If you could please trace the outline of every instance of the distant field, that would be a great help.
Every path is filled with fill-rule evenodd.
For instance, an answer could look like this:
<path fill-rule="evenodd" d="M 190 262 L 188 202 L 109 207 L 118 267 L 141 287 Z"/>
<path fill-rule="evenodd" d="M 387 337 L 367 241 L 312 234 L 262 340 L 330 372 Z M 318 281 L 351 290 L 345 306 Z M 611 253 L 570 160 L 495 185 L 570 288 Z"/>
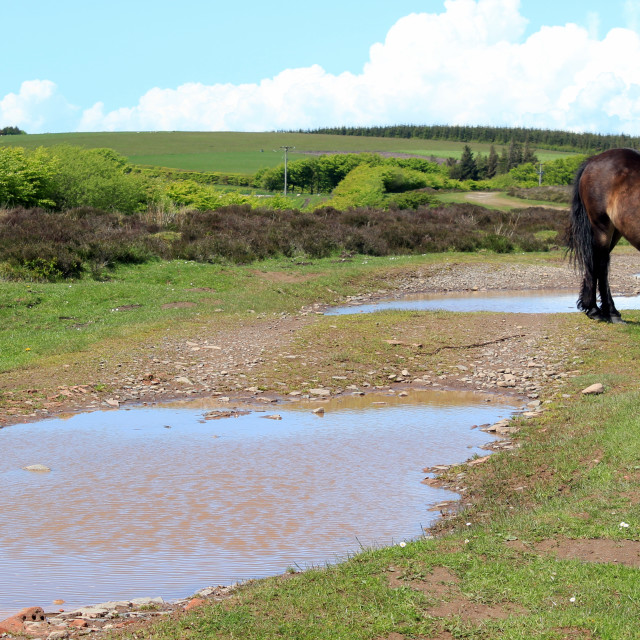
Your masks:
<path fill-rule="evenodd" d="M 132 163 L 193 170 L 254 174 L 259 168 L 274 166 L 282 162 L 282 151 L 280 147 L 284 145 L 296 147 L 289 158 L 300 157 L 299 152 L 377 152 L 413 154 L 426 157 L 460 157 L 464 143 L 448 141 L 289 133 L 192 132 L 107 132 L 93 133 L 39 134 L 0 137 L 0 145 L 11 145 L 32 148 L 62 144 L 68 144 L 86 147 L 108 147 L 127 157 Z M 537 152 L 541 161 L 574 155 L 569 153 L 542 150 Z M 473 151 L 488 154 L 490 144 L 469 143 Z M 499 153 L 502 147 L 496 144 L 496 149 Z"/>

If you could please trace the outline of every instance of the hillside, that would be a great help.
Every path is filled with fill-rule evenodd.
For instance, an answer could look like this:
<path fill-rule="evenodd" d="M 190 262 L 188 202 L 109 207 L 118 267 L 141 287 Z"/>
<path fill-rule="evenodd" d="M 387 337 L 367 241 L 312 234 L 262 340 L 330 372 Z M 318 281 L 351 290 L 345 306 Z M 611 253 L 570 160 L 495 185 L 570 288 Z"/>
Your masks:
<path fill-rule="evenodd" d="M 95 133 L 35 134 L 8 136 L 0 136 L 0 145 L 18 146 L 32 149 L 41 146 L 68 144 L 90 148 L 103 147 L 110 148 L 125 156 L 134 164 L 148 165 L 190 170 L 253 174 L 260 168 L 276 166 L 282 162 L 283 153 L 280 147 L 284 145 L 295 147 L 289 157 L 294 159 L 317 153 L 378 152 L 388 154 L 405 154 L 428 158 L 432 156 L 439 158 L 460 158 L 465 142 L 444 140 L 410 139 L 385 137 L 353 136 L 306 133 L 266 132 L 260 133 L 218 132 L 101 132 Z M 536 153 L 541 162 L 568 156 L 572 153 L 537 149 Z M 469 143 L 474 153 L 489 154 L 490 143 Z M 496 149 L 499 153 L 503 146 L 496 145 Z"/>

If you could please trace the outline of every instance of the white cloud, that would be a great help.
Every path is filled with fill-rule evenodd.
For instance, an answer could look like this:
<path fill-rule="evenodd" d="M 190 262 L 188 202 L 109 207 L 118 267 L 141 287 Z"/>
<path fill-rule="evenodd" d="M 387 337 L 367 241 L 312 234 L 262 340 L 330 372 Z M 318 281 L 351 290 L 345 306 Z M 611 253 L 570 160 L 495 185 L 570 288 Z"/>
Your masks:
<path fill-rule="evenodd" d="M 17 126 L 26 130 L 30 133 L 36 133 L 48 130 L 57 129 L 66 123 L 70 128 L 76 126 L 78 109 L 68 103 L 58 91 L 56 84 L 48 80 L 29 80 L 22 83 L 18 93 L 9 93 L 0 100 L 0 123 L 4 126 Z"/>
<path fill-rule="evenodd" d="M 143 95 L 137 104 L 106 112 L 101 101 L 86 109 L 73 128 L 80 130 L 263 130 L 309 128 L 327 125 L 367 125 L 405 123 L 459 123 L 528 126 L 640 134 L 640 38 L 632 28 L 615 28 L 602 38 L 598 38 L 598 15 L 592 14 L 588 30 L 573 24 L 543 27 L 523 41 L 527 20 L 519 12 L 519 0 L 445 0 L 442 13 L 408 14 L 391 27 L 384 42 L 374 44 L 361 73 L 329 74 L 319 66 L 284 70 L 274 77 L 249 85 L 187 83 L 176 88 L 154 88 Z M 11 96 L 23 105 L 26 120 L 46 111 L 50 98 L 30 98 L 24 84 L 19 96 L 9 95 L 0 104 L 0 115 Z M 625 7 L 627 24 L 635 27 L 640 8 L 639 0 L 627 0 Z"/>

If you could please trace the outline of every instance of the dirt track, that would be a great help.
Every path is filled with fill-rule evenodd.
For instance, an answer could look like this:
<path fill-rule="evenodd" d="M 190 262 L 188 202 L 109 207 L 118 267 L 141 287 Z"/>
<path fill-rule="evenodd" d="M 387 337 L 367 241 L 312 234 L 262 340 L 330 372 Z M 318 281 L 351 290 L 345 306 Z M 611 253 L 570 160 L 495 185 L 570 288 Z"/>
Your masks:
<path fill-rule="evenodd" d="M 280 397 L 304 387 L 287 380 L 287 368 L 292 366 L 288 357 L 302 331 L 324 320 L 317 315 L 323 308 L 318 306 L 301 309 L 297 315 L 267 319 L 249 318 L 233 328 L 221 329 L 212 322 L 202 324 L 193 335 L 168 331 L 162 339 L 138 344 L 125 354 L 97 354 L 89 367 L 77 372 L 73 361 L 54 371 L 33 370 L 0 375 L 0 388 L 17 390 L 6 392 L 7 403 L 0 417 L 0 425 L 42 418 L 64 412 L 118 407 L 126 404 L 204 396 L 253 396 L 258 387 Z M 455 364 L 454 358 L 476 359 L 476 376 L 447 376 L 439 383 L 428 370 L 429 362 L 423 359 L 422 371 L 416 372 L 431 383 L 470 388 L 491 389 L 500 378 L 490 374 L 506 367 L 509 361 L 524 365 L 535 354 L 543 371 L 559 368 L 558 350 L 546 350 L 540 346 L 557 321 L 555 316 L 528 314 L 522 316 L 492 317 L 481 324 L 470 322 L 460 328 L 466 335 L 460 340 L 467 345 L 481 344 L 513 334 L 509 341 L 497 349 L 454 351 L 439 360 Z M 568 289 L 578 291 L 578 278 L 567 262 L 546 265 L 508 264 L 498 267 L 484 263 L 431 266 L 398 273 L 389 278 L 386 290 L 359 296 L 360 301 L 408 293 L 477 290 Z M 640 286 L 633 274 L 640 272 L 640 253 L 622 252 L 612 263 L 612 287 L 615 292 L 627 294 L 640 292 Z M 366 387 L 380 385 L 381 377 L 369 379 L 355 367 L 341 388 L 331 378 L 343 375 L 343 370 L 327 370 L 323 379 L 313 385 L 324 384 L 332 387 L 332 393 L 340 393 L 349 383 Z M 311 367 L 325 362 L 325 354 L 312 351 L 305 355 Z M 532 391 L 523 383 L 514 386 L 517 392 Z M 545 366 L 545 352 L 553 367 Z"/>

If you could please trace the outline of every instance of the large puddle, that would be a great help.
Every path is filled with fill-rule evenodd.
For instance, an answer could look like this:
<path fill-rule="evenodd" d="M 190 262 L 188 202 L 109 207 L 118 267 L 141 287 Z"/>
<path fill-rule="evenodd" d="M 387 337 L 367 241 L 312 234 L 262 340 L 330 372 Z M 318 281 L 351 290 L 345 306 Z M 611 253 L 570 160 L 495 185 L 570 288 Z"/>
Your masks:
<path fill-rule="evenodd" d="M 370 304 L 355 304 L 327 309 L 325 315 L 339 315 L 363 313 L 385 310 L 441 310 L 462 312 L 487 311 L 506 313 L 554 313 L 577 312 L 576 301 L 578 296 L 577 292 L 568 293 L 555 290 L 531 290 L 529 291 L 471 291 L 442 294 L 423 294 L 409 295 L 393 299 L 382 299 Z M 618 310 L 640 309 L 640 296 L 613 296 Z"/>
<path fill-rule="evenodd" d="M 427 508 L 453 494 L 421 484 L 424 466 L 463 461 L 492 439 L 471 425 L 495 421 L 513 412 L 514 407 L 475 393 L 411 392 L 408 397 L 376 396 L 341 399 L 326 404 L 323 418 L 311 412 L 319 403 L 269 407 L 269 411 L 216 420 L 203 420 L 206 410 L 192 405 L 99 412 L 0 429 L 0 619 L 27 605 L 67 609 L 108 600 L 161 595 L 167 599 L 184 597 L 203 587 L 284 572 L 289 567 L 306 567 L 335 561 L 365 545 L 385 545 L 415 537 L 438 516 Z M 22 467 L 43 464 L 52 471 L 37 474 Z M 278 413 L 281 420 L 266 417 Z"/>

